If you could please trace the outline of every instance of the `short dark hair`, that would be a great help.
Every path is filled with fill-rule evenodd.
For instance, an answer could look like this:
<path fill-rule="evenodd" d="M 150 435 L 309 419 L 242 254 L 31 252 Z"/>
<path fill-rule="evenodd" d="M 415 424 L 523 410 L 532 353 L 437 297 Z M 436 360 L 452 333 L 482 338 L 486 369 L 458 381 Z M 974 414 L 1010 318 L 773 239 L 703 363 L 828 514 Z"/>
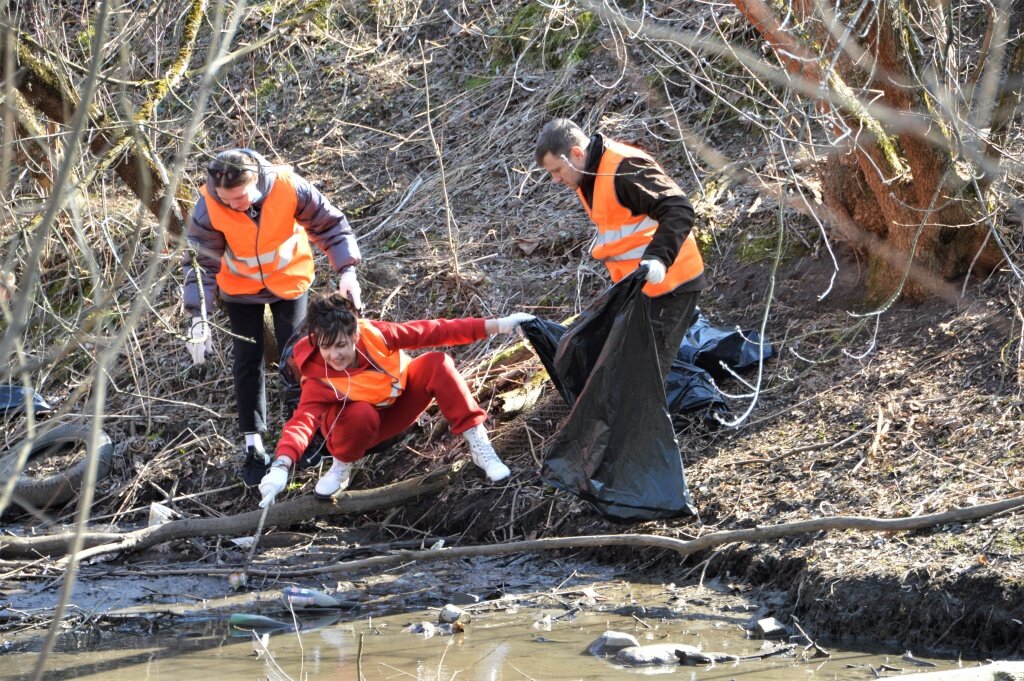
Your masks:
<path fill-rule="evenodd" d="M 354 336 L 357 330 L 357 323 L 358 315 L 353 303 L 338 291 L 317 295 L 309 302 L 306 322 L 311 338 L 312 344 L 316 347 L 333 344 L 342 337 L 350 338 Z"/>
<path fill-rule="evenodd" d="M 562 118 L 556 118 L 545 124 L 538 136 L 535 149 L 535 159 L 538 165 L 542 165 L 544 159 L 549 153 L 556 157 L 560 157 L 569 153 L 575 145 L 585 150 L 588 145 L 589 137 L 573 120 Z"/>
<path fill-rule="evenodd" d="M 219 188 L 231 188 L 246 185 L 255 180 L 258 174 L 258 164 L 252 156 L 239 149 L 234 149 L 219 152 L 208 166 L 207 171 L 215 186 Z"/>

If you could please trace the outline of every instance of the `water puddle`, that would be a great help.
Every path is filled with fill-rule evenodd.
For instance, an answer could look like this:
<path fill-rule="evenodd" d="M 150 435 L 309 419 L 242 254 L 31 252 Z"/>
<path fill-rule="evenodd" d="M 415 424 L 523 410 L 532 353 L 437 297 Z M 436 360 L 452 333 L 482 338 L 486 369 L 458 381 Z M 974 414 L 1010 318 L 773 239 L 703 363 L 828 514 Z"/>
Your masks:
<path fill-rule="evenodd" d="M 586 653 L 587 646 L 609 629 L 633 635 L 644 645 L 673 643 L 738 656 L 757 655 L 768 643 L 748 633 L 756 620 L 770 614 L 770 602 L 753 603 L 723 584 L 684 587 L 617 580 L 584 580 L 579 572 L 566 584 L 564 564 L 557 572 L 562 580 L 542 588 L 543 570 L 528 574 L 533 590 L 504 588 L 504 597 L 460 606 L 471 616 L 462 633 L 442 634 L 436 626 L 440 605 L 474 586 L 468 575 L 482 573 L 460 566 L 370 578 L 358 583 L 367 596 L 366 604 L 357 610 L 297 615 L 301 630 L 269 632 L 267 653 L 256 655 L 253 635 L 227 626 L 229 613 L 256 613 L 288 625 L 293 619 L 269 591 L 247 601 L 209 602 L 206 610 L 187 605 L 188 617 L 160 605 L 123 609 L 121 625 L 115 616 L 81 626 L 62 636 L 47 663 L 46 680 L 79 679 L 178 681 L 185 679 L 389 680 L 393 679 L 491 681 L 519 679 L 574 680 L 669 674 L 681 679 L 746 679 L 772 680 L 813 679 L 862 680 L 956 667 L 956 661 L 903 659 L 901 650 L 883 654 L 826 647 L 831 657 L 809 659 L 812 653 L 799 644 L 792 655 L 692 666 L 624 667 L 610 658 Z M 4 656 L 0 679 L 29 676 L 37 658 L 38 645 L 27 641 Z M 378 614 L 372 604 L 387 593 L 389 614 Z M 402 586 L 414 584 L 420 587 L 402 594 Z M 438 607 L 408 607 L 426 601 Z M 493 581 L 495 570 L 483 572 Z M 394 615 L 396 603 L 404 610 Z"/>

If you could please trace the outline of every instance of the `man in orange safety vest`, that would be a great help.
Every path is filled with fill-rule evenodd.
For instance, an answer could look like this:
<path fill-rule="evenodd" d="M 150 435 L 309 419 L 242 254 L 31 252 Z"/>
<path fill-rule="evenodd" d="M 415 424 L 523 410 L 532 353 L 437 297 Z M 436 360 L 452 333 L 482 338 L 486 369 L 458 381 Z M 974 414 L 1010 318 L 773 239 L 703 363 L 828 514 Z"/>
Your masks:
<path fill-rule="evenodd" d="M 704 265 L 693 234 L 694 211 L 685 194 L 652 157 L 642 150 L 598 134 L 588 137 L 578 125 L 567 119 L 554 119 L 544 126 L 536 140 L 535 159 L 550 175 L 553 181 L 575 191 L 597 230 L 591 254 L 606 266 L 613 281 L 617 282 L 641 266 L 647 267 L 645 293 L 650 299 L 651 319 L 662 377 L 666 376 L 682 339 L 692 322 L 698 297 L 705 284 Z"/>

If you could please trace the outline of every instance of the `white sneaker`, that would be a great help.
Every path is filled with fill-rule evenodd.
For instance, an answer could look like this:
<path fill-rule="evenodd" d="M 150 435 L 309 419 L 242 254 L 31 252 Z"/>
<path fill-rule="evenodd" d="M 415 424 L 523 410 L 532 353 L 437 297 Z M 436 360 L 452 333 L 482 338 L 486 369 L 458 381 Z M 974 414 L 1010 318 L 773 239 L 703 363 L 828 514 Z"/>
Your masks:
<path fill-rule="evenodd" d="M 329 498 L 338 492 L 345 489 L 349 486 L 351 479 L 351 474 L 355 466 L 355 463 L 345 462 L 333 458 L 333 462 L 331 467 L 326 474 L 323 475 L 317 483 L 314 491 L 316 496 Z"/>
<path fill-rule="evenodd" d="M 463 433 L 463 436 L 469 444 L 471 455 L 471 459 L 475 465 L 482 469 L 490 481 L 497 482 L 509 477 L 511 471 L 500 459 L 490 442 L 486 429 L 480 424 Z"/>

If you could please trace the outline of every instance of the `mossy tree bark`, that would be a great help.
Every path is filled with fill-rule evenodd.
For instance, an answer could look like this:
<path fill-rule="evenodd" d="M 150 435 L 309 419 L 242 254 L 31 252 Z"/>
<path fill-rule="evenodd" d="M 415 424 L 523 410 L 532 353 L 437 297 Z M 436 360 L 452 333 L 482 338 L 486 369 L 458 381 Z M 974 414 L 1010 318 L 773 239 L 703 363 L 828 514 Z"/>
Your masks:
<path fill-rule="evenodd" d="M 160 101 L 170 93 L 180 80 L 193 54 L 199 27 L 207 5 L 207 0 L 194 0 L 187 15 L 177 56 L 164 77 L 152 86 L 133 120 L 125 120 L 114 113 L 91 107 L 89 113 L 88 149 L 100 160 L 88 178 L 93 179 L 106 169 L 111 168 L 150 211 L 160 219 L 165 202 L 170 202 L 167 218 L 167 231 L 172 238 L 180 237 L 184 229 L 184 217 L 188 211 L 188 196 L 180 185 L 175 194 L 171 194 L 166 171 L 161 160 L 135 140 L 138 126 L 145 123 Z M 9 30 L 0 32 L 0 51 L 14 55 L 16 71 L 14 86 L 28 104 L 55 123 L 67 124 L 80 103 L 71 83 L 61 75 L 48 56 L 29 36 Z"/>
<path fill-rule="evenodd" d="M 898 292 L 906 299 L 920 300 L 939 288 L 936 284 L 961 277 L 973 266 L 976 272 L 986 272 L 1001 263 L 1002 255 L 989 236 L 985 201 L 971 181 L 972 174 L 992 179 L 998 171 L 999 157 L 993 152 L 982 162 L 986 172 L 980 173 L 964 161 L 953 138 L 948 117 L 957 113 L 942 109 L 921 77 L 933 64 L 920 51 L 920 36 L 912 35 L 924 22 L 911 19 L 912 7 L 894 0 L 870 0 L 866 5 L 841 3 L 836 17 L 820 16 L 820 4 L 807 1 L 787 3 L 797 20 L 784 27 L 777 17 L 781 14 L 760 0 L 734 0 L 734 5 L 767 41 L 789 72 L 812 88 L 827 86 L 829 97 L 818 100 L 819 110 L 829 118 L 844 142 L 819 169 L 823 198 L 839 235 L 868 256 L 867 288 L 870 300 L 881 301 Z M 1018 82 L 1024 63 L 1024 48 L 1013 32 L 1009 62 L 1003 77 L 1004 87 L 992 122 L 1009 121 L 1020 100 Z M 915 8 L 919 12 L 943 12 L 943 7 L 932 5 Z"/>

